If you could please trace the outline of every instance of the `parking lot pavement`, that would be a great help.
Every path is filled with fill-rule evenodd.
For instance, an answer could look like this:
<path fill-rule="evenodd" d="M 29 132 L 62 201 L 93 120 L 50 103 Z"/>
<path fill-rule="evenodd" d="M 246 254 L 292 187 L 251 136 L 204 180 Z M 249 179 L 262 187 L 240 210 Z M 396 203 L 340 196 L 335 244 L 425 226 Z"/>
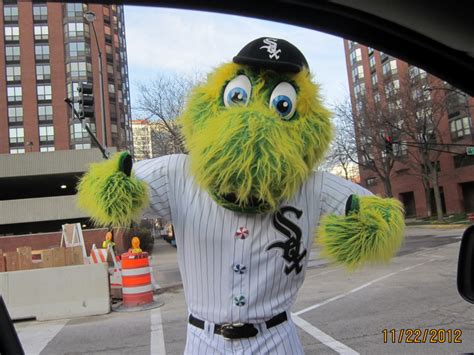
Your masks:
<path fill-rule="evenodd" d="M 308 269 L 306 279 L 292 310 L 306 354 L 363 353 L 377 354 L 384 353 L 450 353 L 469 352 L 474 349 L 474 306 L 466 302 L 456 293 L 456 271 L 459 242 L 455 234 L 452 239 L 446 239 L 444 244 L 438 244 L 431 239 L 426 241 L 427 247 L 416 247 L 414 252 L 397 256 L 388 266 L 368 267 L 354 273 L 348 273 L 340 267 L 325 265 Z M 182 288 L 174 287 L 159 295 L 159 300 L 165 303 L 163 307 L 150 311 L 131 313 L 112 313 L 106 316 L 77 319 L 61 322 L 38 322 L 20 323 L 16 325 L 26 349 L 36 349 L 43 354 L 163 354 L 182 354 L 185 345 L 186 323 L 187 312 Z M 448 330 L 460 329 L 462 343 L 453 343 L 453 339 L 430 339 L 436 342 L 426 344 L 420 339 L 421 343 L 408 343 L 414 338 L 398 337 L 402 329 L 425 329 L 444 329 L 446 336 Z M 389 337 L 384 343 L 383 330 L 398 335 L 393 343 Z M 440 237 L 434 234 L 431 238 Z"/>

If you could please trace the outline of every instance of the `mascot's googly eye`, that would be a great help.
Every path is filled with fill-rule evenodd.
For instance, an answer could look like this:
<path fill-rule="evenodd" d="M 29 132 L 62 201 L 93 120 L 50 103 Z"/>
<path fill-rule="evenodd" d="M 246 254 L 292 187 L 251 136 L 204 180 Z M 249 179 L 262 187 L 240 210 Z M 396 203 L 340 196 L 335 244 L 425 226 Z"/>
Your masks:
<path fill-rule="evenodd" d="M 296 90 L 290 83 L 286 82 L 281 82 L 276 86 L 271 95 L 269 104 L 271 108 L 275 110 L 280 116 L 284 120 L 290 120 L 294 115 L 296 108 Z"/>
<path fill-rule="evenodd" d="M 239 75 L 229 82 L 225 88 L 223 98 L 225 107 L 228 107 L 240 105 L 247 105 L 249 101 L 251 93 L 252 86 L 250 81 L 248 77 L 244 75 Z"/>

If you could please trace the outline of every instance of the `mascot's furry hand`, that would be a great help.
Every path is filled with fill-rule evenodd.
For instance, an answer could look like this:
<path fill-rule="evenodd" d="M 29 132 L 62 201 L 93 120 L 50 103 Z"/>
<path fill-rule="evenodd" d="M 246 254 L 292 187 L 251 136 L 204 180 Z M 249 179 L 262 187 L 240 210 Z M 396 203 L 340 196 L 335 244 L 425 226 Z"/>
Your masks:
<path fill-rule="evenodd" d="M 96 225 L 118 227 L 128 227 L 132 221 L 140 217 L 141 210 L 148 204 L 148 194 L 147 185 L 143 182 L 135 178 L 132 172 L 132 159 L 128 152 L 116 153 L 110 160 L 102 162 L 91 164 L 89 170 L 81 179 L 78 185 L 78 206 L 91 214 L 93 220 Z"/>
<path fill-rule="evenodd" d="M 384 199 L 376 196 L 361 196 L 351 195 L 346 204 L 346 216 L 329 215 L 322 218 L 318 233 L 317 241 L 323 248 L 322 255 L 353 270 L 365 263 L 388 262 L 394 255 L 399 248 L 404 236 L 404 225 L 403 207 L 398 200 L 391 198 Z"/>

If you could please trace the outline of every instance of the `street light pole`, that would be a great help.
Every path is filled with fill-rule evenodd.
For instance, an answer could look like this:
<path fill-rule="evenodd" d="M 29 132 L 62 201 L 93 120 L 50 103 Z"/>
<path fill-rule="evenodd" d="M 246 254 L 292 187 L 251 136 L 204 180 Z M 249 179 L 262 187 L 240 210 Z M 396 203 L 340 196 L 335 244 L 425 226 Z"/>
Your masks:
<path fill-rule="evenodd" d="M 99 44 L 94 24 L 94 20 L 96 19 L 96 14 L 92 11 L 88 11 L 84 13 L 84 17 L 92 26 L 93 31 L 95 40 L 97 46 L 98 54 L 99 66 L 100 88 L 100 100 L 102 120 L 102 143 L 105 149 L 107 145 L 106 122 L 106 115 L 105 106 L 104 89 L 103 76 L 102 53 Z"/>

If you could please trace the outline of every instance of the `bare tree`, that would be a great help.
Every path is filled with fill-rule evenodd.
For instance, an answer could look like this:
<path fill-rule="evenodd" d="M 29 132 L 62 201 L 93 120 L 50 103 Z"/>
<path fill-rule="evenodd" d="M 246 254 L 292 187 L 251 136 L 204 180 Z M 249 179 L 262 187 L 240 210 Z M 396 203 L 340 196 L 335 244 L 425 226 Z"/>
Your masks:
<path fill-rule="evenodd" d="M 443 90 L 437 90 L 436 85 L 441 86 L 445 85 L 442 81 L 411 65 L 407 74 L 400 73 L 384 75 L 383 95 L 376 91 L 371 99 L 356 94 L 356 101 L 353 108 L 348 101 L 337 105 L 334 110 L 340 120 L 355 127 L 354 138 L 346 134 L 336 140 L 342 149 L 335 149 L 336 154 L 348 157 L 362 168 L 372 170 L 383 182 L 386 196 L 393 196 L 391 178 L 394 165 L 406 166 L 412 174 L 420 179 L 425 189 L 425 196 L 428 208 L 428 215 L 431 214 L 431 200 L 433 195 L 436 208 L 437 219 L 442 222 L 443 216 L 442 200 L 439 184 L 439 161 L 441 154 L 451 153 L 448 134 L 441 126 L 447 111 L 453 110 L 465 101 L 466 96 L 458 95 L 453 98 Z"/>
<path fill-rule="evenodd" d="M 424 186 L 426 202 L 428 207 L 428 215 L 431 215 L 431 188 L 433 192 L 438 220 L 442 222 L 443 216 L 441 194 L 439 184 L 439 160 L 442 150 L 435 147 L 443 143 L 444 133 L 439 127 L 446 109 L 443 97 L 431 94 L 429 78 L 425 72 L 415 67 L 410 67 L 410 71 L 403 76 L 399 74 L 400 88 L 390 96 L 387 96 L 388 110 L 391 117 L 393 132 L 393 138 L 396 143 L 394 152 L 400 161 L 411 168 L 411 172 L 420 178 Z"/>
<path fill-rule="evenodd" d="M 359 176 L 358 165 L 354 160 L 357 159 L 357 154 L 354 136 L 354 127 L 351 123 L 336 117 L 334 121 L 335 131 L 334 138 L 327 154 L 321 167 L 322 170 L 330 171 L 345 178 L 346 180 L 357 181 Z"/>
<path fill-rule="evenodd" d="M 395 162 L 394 156 L 387 153 L 387 145 L 386 138 L 392 134 L 392 128 L 390 124 L 387 124 L 388 117 L 386 111 L 379 105 L 369 105 L 363 96 L 363 100 L 358 100 L 356 105 L 353 109 L 349 99 L 335 105 L 333 109 L 340 124 L 340 128 L 344 133 L 336 137 L 338 147 L 336 151 L 342 159 L 348 159 L 354 163 L 358 164 L 361 168 L 373 171 L 380 179 L 383 183 L 384 189 L 386 196 L 392 197 L 391 173 Z"/>
<path fill-rule="evenodd" d="M 196 73 L 192 75 L 166 75 L 160 74 L 150 81 L 138 83 L 138 88 L 140 95 L 135 110 L 148 119 L 157 129 L 154 139 L 160 139 L 161 151 L 183 152 L 185 151 L 183 139 L 179 127 L 176 123 L 176 119 L 181 115 L 184 109 L 187 98 L 192 88 L 202 80 L 202 75 Z"/>

